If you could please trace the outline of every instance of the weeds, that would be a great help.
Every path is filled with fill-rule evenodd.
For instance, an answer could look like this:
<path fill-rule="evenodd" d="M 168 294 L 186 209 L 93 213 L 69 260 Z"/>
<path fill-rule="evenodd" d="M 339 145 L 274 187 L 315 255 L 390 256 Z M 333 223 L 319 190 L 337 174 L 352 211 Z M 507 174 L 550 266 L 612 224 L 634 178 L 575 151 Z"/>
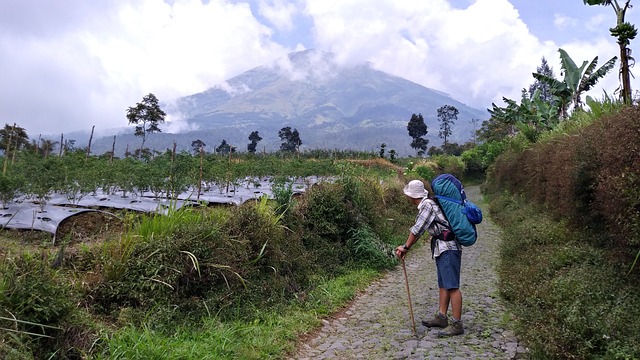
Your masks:
<path fill-rule="evenodd" d="M 518 332 L 529 346 L 533 357 L 554 359 L 573 358 L 587 358 L 626 359 L 640 357 L 640 296 L 635 289 L 633 279 L 624 277 L 625 270 L 610 251 L 590 245 L 585 239 L 594 235 L 573 230 L 565 223 L 557 221 L 523 199 L 505 194 L 493 194 L 490 206 L 492 215 L 503 227 L 504 233 L 499 270 L 501 294 L 511 303 L 512 309 L 518 319 Z"/>
<path fill-rule="evenodd" d="M 274 201 L 263 198 L 235 207 L 169 208 L 164 214 L 146 215 L 125 213 L 123 230 L 91 243 L 78 244 L 71 241 L 67 244 L 61 268 L 50 269 L 50 249 L 21 256 L 1 249 L 4 258 L 0 280 L 0 307 L 11 312 L 0 315 L 23 322 L 0 319 L 0 327 L 14 329 L 17 325 L 19 332 L 4 332 L 1 336 L 0 357 L 14 353 L 23 357 L 90 358 L 176 358 L 256 359 L 280 357 L 293 348 L 298 335 L 310 330 L 320 319 L 344 304 L 383 269 L 393 265 L 395 260 L 390 254 L 398 239 L 398 227 L 404 234 L 414 212 L 403 197 L 401 181 L 381 182 L 378 175 L 393 176 L 395 170 L 344 162 L 336 180 L 312 187 L 302 196 L 292 197 L 292 183 L 283 181 L 281 191 Z M 39 340 L 28 334 L 41 324 L 42 334 L 53 337 Z M 337 168 L 332 161 L 321 161 L 324 171 Z M 300 175 L 305 175 L 307 162 L 298 164 Z M 49 241 L 40 246 L 52 247 Z"/>

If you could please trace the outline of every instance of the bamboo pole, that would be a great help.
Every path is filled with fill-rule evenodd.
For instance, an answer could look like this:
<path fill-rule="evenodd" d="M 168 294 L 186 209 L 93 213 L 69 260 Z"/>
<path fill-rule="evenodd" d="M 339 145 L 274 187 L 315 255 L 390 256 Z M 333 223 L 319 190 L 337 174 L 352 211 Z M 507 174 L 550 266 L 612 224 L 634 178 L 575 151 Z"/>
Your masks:
<path fill-rule="evenodd" d="M 200 169 L 199 178 L 198 189 L 197 200 L 199 200 L 201 193 L 202 182 L 203 176 L 203 163 L 204 151 L 204 147 L 202 146 L 200 146 Z"/>
<path fill-rule="evenodd" d="M 17 126 L 14 122 L 13 130 L 12 132 L 15 138 L 15 145 L 12 151 L 12 159 L 11 161 L 12 167 L 15 163 L 16 155 L 19 148 L 19 138 L 16 133 L 16 126 Z"/>

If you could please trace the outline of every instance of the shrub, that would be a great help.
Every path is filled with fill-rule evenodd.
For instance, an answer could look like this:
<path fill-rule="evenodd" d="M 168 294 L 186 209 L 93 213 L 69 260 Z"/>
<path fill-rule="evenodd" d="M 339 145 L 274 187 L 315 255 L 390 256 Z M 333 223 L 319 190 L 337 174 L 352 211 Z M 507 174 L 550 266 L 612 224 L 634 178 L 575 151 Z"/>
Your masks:
<path fill-rule="evenodd" d="M 432 180 L 436 175 L 436 171 L 432 168 L 424 165 L 419 165 L 421 166 L 416 166 L 414 171 L 420 178 L 428 182 Z"/>
<path fill-rule="evenodd" d="M 524 197 L 514 197 L 504 194 L 492 194 L 490 204 L 491 215 L 503 228 L 499 269 L 501 294 L 509 301 L 518 320 L 516 324 L 520 336 L 529 346 L 532 358 L 637 358 L 640 354 L 640 349 L 637 345 L 640 341 L 640 296 L 635 289 L 638 278 L 620 276 L 626 270 L 609 251 L 593 246 L 586 241 L 592 234 L 574 230 L 546 215 Z"/>
<path fill-rule="evenodd" d="M 397 264 L 394 253 L 395 247 L 384 242 L 372 231 L 366 227 L 350 230 L 351 237 L 347 241 L 346 247 L 355 263 L 362 264 L 369 268 L 378 269 L 385 269 Z"/>
<path fill-rule="evenodd" d="M 0 307 L 19 320 L 28 321 L 33 323 L 54 326 L 62 322 L 64 318 L 68 316 L 74 307 L 72 291 L 62 279 L 57 270 L 51 269 L 48 263 L 48 257 L 46 253 L 42 253 L 41 257 L 27 253 L 11 258 L 5 258 L 1 265 L 3 274 L 2 278 L 0 298 Z M 1 316 L 10 315 L 5 313 Z"/>
<path fill-rule="evenodd" d="M 436 156 L 431 159 L 436 162 L 439 168 L 439 173 L 448 173 L 453 175 L 458 178 L 462 178 L 465 170 L 464 163 L 460 157 L 452 156 Z"/>
<path fill-rule="evenodd" d="M 61 344 L 64 340 L 64 331 L 76 311 L 75 303 L 78 301 L 69 284 L 64 281 L 59 271 L 50 268 L 48 255 L 44 253 L 39 256 L 26 253 L 12 258 L 5 257 L 0 265 L 0 318 L 0 328 L 11 328 L 14 332 L 3 331 L 0 335 L 0 355 L 4 358 L 28 358 L 32 356 L 48 358 L 54 351 L 63 356 L 69 348 L 61 348 Z"/>

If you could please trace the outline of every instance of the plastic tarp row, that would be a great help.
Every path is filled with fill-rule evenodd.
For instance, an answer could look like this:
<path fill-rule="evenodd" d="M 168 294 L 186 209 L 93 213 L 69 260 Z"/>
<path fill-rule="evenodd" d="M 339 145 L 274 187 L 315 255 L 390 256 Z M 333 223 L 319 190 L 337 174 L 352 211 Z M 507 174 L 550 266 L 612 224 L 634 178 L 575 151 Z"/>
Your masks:
<path fill-rule="evenodd" d="M 239 205 L 249 200 L 258 199 L 263 196 L 273 198 L 272 183 L 269 178 L 258 181 L 254 180 L 246 180 L 241 184 L 227 188 L 211 188 L 201 192 L 199 197 L 196 190 L 191 190 L 180 194 L 174 199 L 158 197 L 148 191 L 142 194 L 130 193 L 123 197 L 121 192 L 106 194 L 101 191 L 91 194 L 71 199 L 61 194 L 54 194 L 49 198 L 44 206 L 35 200 L 22 197 L 7 205 L 4 209 L 0 209 L 0 224 L 3 228 L 37 230 L 44 231 L 56 234 L 58 227 L 65 219 L 84 212 L 93 211 L 98 211 L 111 214 L 107 209 L 124 209 L 143 212 L 153 212 L 163 214 L 167 214 L 171 209 L 176 210 L 186 206 L 193 206 L 199 203 L 208 204 L 218 204 Z M 292 193 L 302 193 L 310 186 L 320 181 L 316 176 L 302 179 L 297 179 L 291 183 Z"/>

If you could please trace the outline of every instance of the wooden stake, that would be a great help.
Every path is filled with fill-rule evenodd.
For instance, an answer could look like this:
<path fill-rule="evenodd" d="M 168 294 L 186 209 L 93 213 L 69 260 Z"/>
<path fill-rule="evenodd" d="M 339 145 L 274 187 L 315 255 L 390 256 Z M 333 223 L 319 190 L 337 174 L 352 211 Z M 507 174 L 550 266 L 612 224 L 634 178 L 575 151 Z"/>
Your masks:
<path fill-rule="evenodd" d="M 113 140 L 111 152 L 110 157 L 109 164 L 111 164 L 113 160 L 115 151 L 116 135 L 114 135 Z"/>
<path fill-rule="evenodd" d="M 202 146 L 200 146 L 200 169 L 199 176 L 198 189 L 197 200 L 199 200 L 201 194 L 201 190 L 203 175 L 203 165 L 204 151 L 204 147 Z"/>
<path fill-rule="evenodd" d="M 90 154 L 91 150 L 91 145 L 94 132 L 95 126 L 96 125 L 92 126 L 91 134 L 89 139 L 86 155 L 85 159 L 86 158 L 88 158 Z"/>
<path fill-rule="evenodd" d="M 63 144 L 64 144 L 63 142 L 64 138 L 63 133 L 61 133 L 60 148 L 59 153 L 59 157 L 62 158 L 63 152 L 63 148 L 64 148 Z"/>

